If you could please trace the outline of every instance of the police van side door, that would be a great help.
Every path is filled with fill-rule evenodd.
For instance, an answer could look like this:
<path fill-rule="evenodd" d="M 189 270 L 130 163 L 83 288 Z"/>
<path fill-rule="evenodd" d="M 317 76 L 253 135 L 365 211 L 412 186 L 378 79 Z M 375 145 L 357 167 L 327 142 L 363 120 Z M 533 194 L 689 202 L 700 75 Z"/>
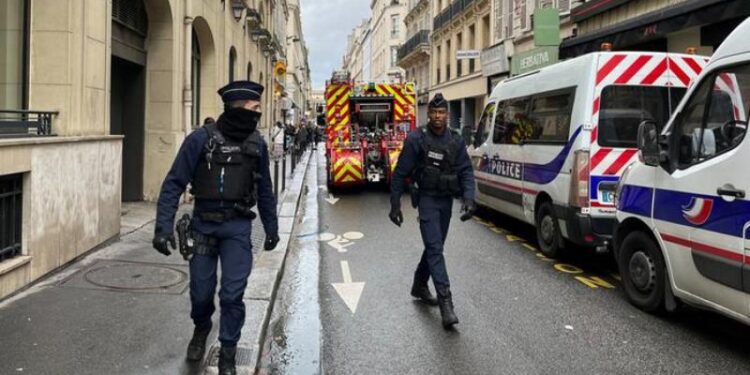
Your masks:
<path fill-rule="evenodd" d="M 750 176 L 747 172 L 747 164 L 750 159 L 750 141 L 746 139 L 747 117 L 746 98 L 750 98 L 750 63 L 721 68 L 706 76 L 693 92 L 671 127 L 670 146 L 672 162 L 675 168 L 670 174 L 663 170 L 658 172 L 653 211 L 654 221 L 666 246 L 672 269 L 672 275 L 677 288 L 705 301 L 709 301 L 736 314 L 748 315 L 748 290 L 742 280 L 747 273 L 744 245 L 744 227 L 750 220 L 750 203 L 746 195 L 750 186 Z M 729 80 L 736 86 L 733 100 L 727 93 L 726 87 Z"/>

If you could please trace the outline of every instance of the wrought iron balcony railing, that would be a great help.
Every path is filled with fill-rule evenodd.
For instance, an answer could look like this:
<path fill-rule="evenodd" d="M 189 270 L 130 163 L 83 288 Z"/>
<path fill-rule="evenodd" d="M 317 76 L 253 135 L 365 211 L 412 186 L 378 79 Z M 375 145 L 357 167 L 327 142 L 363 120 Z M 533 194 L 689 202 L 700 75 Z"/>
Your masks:
<path fill-rule="evenodd" d="M 421 30 L 414 35 L 403 45 L 399 48 L 398 53 L 398 60 L 400 61 L 403 59 L 420 46 L 423 45 L 429 45 L 429 30 Z"/>
<path fill-rule="evenodd" d="M 39 136 L 48 136 L 52 135 L 52 120 L 54 116 L 58 115 L 58 111 L 42 111 L 20 110 L 4 110 L 0 109 L 0 137 L 16 137 Z"/>
<path fill-rule="evenodd" d="M 475 0 L 455 0 L 450 5 L 436 16 L 433 21 L 433 29 L 437 30 L 443 27 L 449 23 L 454 19 L 459 16 L 462 12 L 468 8 L 473 4 Z"/>

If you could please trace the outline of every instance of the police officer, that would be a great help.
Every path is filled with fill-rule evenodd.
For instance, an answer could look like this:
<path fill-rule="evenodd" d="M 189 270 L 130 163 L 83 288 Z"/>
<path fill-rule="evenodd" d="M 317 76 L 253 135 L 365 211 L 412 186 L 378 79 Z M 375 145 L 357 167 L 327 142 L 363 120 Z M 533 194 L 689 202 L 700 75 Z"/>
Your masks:
<path fill-rule="evenodd" d="M 279 241 L 276 207 L 269 170 L 269 159 L 266 144 L 256 129 L 261 115 L 261 97 L 264 87 L 251 81 L 235 81 L 218 90 L 226 109 L 215 123 L 210 123 L 188 135 L 181 147 L 171 168 L 163 183 L 159 199 L 153 248 L 165 255 L 170 255 L 169 245 L 175 250 L 174 222 L 179 200 L 189 182 L 195 201 L 191 225 L 194 248 L 190 264 L 190 282 L 191 316 L 195 326 L 193 336 L 187 348 L 187 360 L 198 361 L 203 358 L 207 336 L 211 332 L 217 274 L 217 261 L 221 260 L 220 319 L 219 340 L 221 344 L 218 367 L 221 375 L 235 374 L 235 359 L 236 347 L 245 318 L 243 295 L 252 266 L 251 222 L 256 215 L 250 209 L 257 203 L 266 236 L 264 250 L 272 250 Z"/>
<path fill-rule="evenodd" d="M 427 304 L 439 306 L 444 328 L 448 329 L 459 322 L 454 312 L 449 279 L 446 268 L 443 252 L 452 213 L 452 203 L 454 198 L 462 198 L 462 219 L 468 218 L 476 209 L 474 198 L 475 192 L 473 170 L 462 138 L 447 127 L 447 102 L 439 92 L 428 105 L 429 123 L 410 133 L 406 139 L 392 179 L 390 220 L 400 228 L 403 221 L 400 203 L 401 196 L 405 189 L 405 179 L 410 176 L 415 183 L 417 207 L 419 216 L 420 231 L 424 245 L 424 251 L 415 273 L 411 295 Z M 431 293 L 428 286 L 428 281 L 431 276 L 437 294 L 437 300 Z"/>

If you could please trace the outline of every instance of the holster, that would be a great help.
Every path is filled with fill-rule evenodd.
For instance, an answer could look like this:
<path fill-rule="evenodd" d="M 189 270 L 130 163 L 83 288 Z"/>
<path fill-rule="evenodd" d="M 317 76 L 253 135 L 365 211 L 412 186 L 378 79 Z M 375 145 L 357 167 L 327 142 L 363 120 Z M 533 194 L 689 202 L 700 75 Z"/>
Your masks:
<path fill-rule="evenodd" d="M 176 226 L 177 228 L 179 251 L 185 260 L 190 260 L 192 256 L 194 248 L 194 240 L 192 236 L 191 219 L 189 214 L 184 214 L 180 220 L 179 219 Z"/>
<path fill-rule="evenodd" d="M 198 255 L 209 256 L 214 256 L 218 255 L 218 241 L 215 237 L 207 236 L 197 232 L 193 232 L 192 235 L 194 239 L 195 244 L 193 252 Z"/>

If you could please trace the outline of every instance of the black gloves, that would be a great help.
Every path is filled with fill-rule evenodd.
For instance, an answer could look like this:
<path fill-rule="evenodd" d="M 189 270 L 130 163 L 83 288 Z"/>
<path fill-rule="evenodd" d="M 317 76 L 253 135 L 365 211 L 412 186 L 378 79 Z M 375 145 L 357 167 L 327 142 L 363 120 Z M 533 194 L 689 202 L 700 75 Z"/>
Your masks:
<path fill-rule="evenodd" d="M 463 213 L 460 218 L 461 221 L 466 221 L 472 218 L 477 209 L 476 204 L 473 200 L 469 199 L 464 199 L 462 202 L 461 212 Z"/>
<path fill-rule="evenodd" d="M 264 243 L 264 250 L 267 251 L 274 250 L 280 240 L 280 239 L 277 233 L 273 233 L 271 234 L 267 234 L 266 239 Z"/>
<path fill-rule="evenodd" d="M 153 247 L 159 252 L 167 256 L 171 255 L 169 248 L 170 245 L 173 251 L 176 249 L 176 243 L 175 239 L 173 235 L 160 235 L 156 234 L 152 242 Z"/>
<path fill-rule="evenodd" d="M 400 206 L 399 205 L 395 205 L 391 204 L 391 210 L 389 214 L 389 217 L 392 222 L 396 225 L 400 227 L 403 222 L 403 217 Z"/>

